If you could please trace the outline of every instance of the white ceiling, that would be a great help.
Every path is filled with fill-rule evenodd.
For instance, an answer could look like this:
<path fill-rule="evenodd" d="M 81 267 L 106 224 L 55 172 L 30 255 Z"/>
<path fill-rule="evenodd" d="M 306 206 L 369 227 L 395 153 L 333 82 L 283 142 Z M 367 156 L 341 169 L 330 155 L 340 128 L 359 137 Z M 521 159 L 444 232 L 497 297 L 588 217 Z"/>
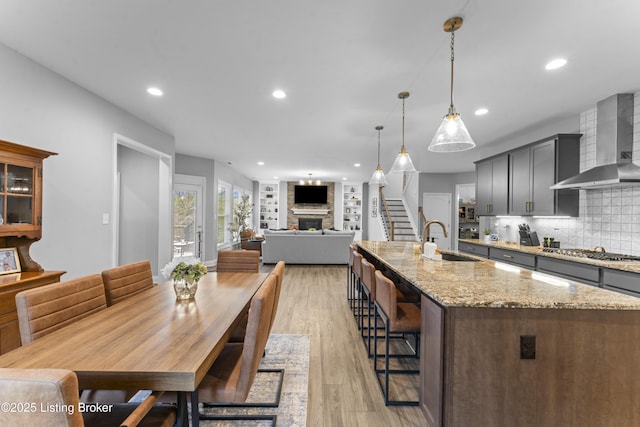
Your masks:
<path fill-rule="evenodd" d="M 367 181 L 376 164 L 377 125 L 382 125 L 382 166 L 387 171 L 401 145 L 401 90 L 412 92 L 406 103 L 406 146 L 419 170 L 431 172 L 471 171 L 483 148 L 533 126 L 579 114 L 610 94 L 640 90 L 640 2 L 636 0 L 541 0 L 537 1 L 463 0 L 434 1 L 416 0 L 269 0 L 102 0 L 0 0 L 0 41 L 175 137 L 177 153 L 217 159 L 256 179 L 298 179 L 312 173 L 313 179 Z M 449 104 L 449 34 L 441 30 L 445 19 L 457 15 L 464 17 L 464 26 L 456 33 L 455 104 L 479 148 L 460 154 L 429 153 L 426 149 Z M 544 71 L 545 62 L 560 56 L 568 58 L 568 66 L 554 72 Z M 163 88 L 165 96 L 157 99 L 144 92 L 150 84 Z M 270 93 L 279 87 L 289 94 L 285 100 L 275 100 Z M 480 118 L 472 113 L 483 105 L 491 112 Z"/>

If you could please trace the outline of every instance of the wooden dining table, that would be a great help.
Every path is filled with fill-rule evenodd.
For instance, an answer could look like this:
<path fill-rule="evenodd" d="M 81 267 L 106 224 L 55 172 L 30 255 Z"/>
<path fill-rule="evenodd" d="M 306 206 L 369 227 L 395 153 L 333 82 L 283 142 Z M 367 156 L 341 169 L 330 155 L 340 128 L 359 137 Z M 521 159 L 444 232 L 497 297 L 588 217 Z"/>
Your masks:
<path fill-rule="evenodd" d="M 200 281 L 195 299 L 188 301 L 177 301 L 171 283 L 162 283 L 21 347 L 0 356 L 0 368 L 56 368 L 72 370 L 77 373 L 80 389 L 178 391 L 178 425 L 187 425 L 186 393 L 196 391 L 200 382 L 222 350 L 230 335 L 248 309 L 251 299 L 269 274 L 265 273 L 212 273 L 205 275 Z"/>

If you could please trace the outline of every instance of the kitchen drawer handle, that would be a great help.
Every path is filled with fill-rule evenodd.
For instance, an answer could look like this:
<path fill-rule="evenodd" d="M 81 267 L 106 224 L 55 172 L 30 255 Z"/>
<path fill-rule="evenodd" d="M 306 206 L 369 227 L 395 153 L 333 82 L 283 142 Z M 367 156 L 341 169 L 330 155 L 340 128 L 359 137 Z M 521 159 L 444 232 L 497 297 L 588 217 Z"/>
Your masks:
<path fill-rule="evenodd" d="M 511 259 L 514 258 L 513 256 L 505 254 L 503 254 L 503 257 Z"/>

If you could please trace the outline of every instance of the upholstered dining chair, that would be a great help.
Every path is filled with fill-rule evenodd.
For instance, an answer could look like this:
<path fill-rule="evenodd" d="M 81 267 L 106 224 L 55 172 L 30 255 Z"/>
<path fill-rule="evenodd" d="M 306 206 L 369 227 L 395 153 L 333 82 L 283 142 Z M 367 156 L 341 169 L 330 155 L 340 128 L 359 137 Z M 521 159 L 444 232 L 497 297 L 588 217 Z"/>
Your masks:
<path fill-rule="evenodd" d="M 0 411 L 0 425 L 5 426 L 56 427 L 105 427 L 109 426 L 170 427 L 176 423 L 176 411 L 174 405 L 154 405 L 160 393 L 153 392 L 139 404 L 112 404 L 107 411 L 79 411 L 78 382 L 76 374 L 72 371 L 60 369 L 14 369 L 0 368 L 0 402 L 16 405 L 15 411 Z"/>
<path fill-rule="evenodd" d="M 378 340 L 374 339 L 374 354 L 373 352 L 375 374 L 382 391 L 386 405 L 403 406 L 417 406 L 419 401 L 391 400 L 389 394 L 389 374 L 419 374 L 419 369 L 390 369 L 389 361 L 391 356 L 389 342 L 391 332 L 415 336 L 415 346 L 412 354 L 393 354 L 394 358 L 410 357 L 418 359 L 419 340 L 421 317 L 420 306 L 414 303 L 397 301 L 397 289 L 395 283 L 383 275 L 381 271 L 375 270 L 376 299 L 374 303 L 377 313 L 383 321 L 384 327 L 385 348 L 384 355 L 378 354 L 377 348 Z M 384 356 L 384 369 L 378 369 L 378 360 L 379 356 Z M 377 321 L 374 321 L 374 336 L 377 337 L 378 333 Z M 380 381 L 379 373 L 384 374 L 384 382 Z"/>
<path fill-rule="evenodd" d="M 49 334 L 74 322 L 106 308 L 107 302 L 102 277 L 99 273 L 19 292 L 15 297 L 22 344 L 24 345 Z M 94 402 L 127 402 L 138 390 L 84 390 L 82 400 Z"/>
<path fill-rule="evenodd" d="M 111 306 L 129 297 L 152 287 L 153 283 L 151 265 L 149 261 L 141 261 L 139 262 L 127 264 L 103 271 L 101 275 L 104 285 L 107 301 L 107 305 Z"/>
<path fill-rule="evenodd" d="M 219 250 L 218 254 L 216 272 L 258 272 L 260 263 L 260 254 L 258 251 L 248 250 Z"/>
<path fill-rule="evenodd" d="M 269 333 L 271 332 L 276 316 L 284 277 L 285 265 L 285 261 L 279 261 L 274 268 L 271 273 L 271 274 L 275 275 L 277 280 L 276 283 L 275 300 L 270 323 L 269 328 Z"/>
<path fill-rule="evenodd" d="M 51 284 L 20 292 L 15 297 L 22 344 L 25 345 L 39 338 L 107 307 L 105 292 L 101 275 L 94 274 L 67 281 Z"/>
<path fill-rule="evenodd" d="M 199 385 L 197 392 L 192 393 L 192 408 L 198 408 L 198 402 L 202 401 L 204 406 L 256 406 L 245 402 L 258 371 L 268 338 L 272 315 L 276 297 L 277 275 L 270 274 L 251 300 L 245 339 L 243 343 L 227 343 L 214 363 Z M 270 420 L 275 422 L 275 416 L 236 416 L 230 417 L 199 414 L 200 419 L 229 419 Z"/>

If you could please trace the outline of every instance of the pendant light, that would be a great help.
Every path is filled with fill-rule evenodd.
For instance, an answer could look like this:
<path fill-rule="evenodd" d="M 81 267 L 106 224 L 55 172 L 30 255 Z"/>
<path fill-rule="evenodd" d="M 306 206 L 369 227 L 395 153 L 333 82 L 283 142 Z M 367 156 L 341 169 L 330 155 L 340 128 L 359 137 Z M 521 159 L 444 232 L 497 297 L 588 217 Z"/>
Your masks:
<path fill-rule="evenodd" d="M 405 147 L 404 141 L 405 127 L 405 99 L 409 97 L 409 92 L 402 92 L 398 94 L 398 98 L 402 99 L 402 145 L 400 153 L 397 156 L 390 170 L 390 173 L 407 172 L 417 172 L 410 157 Z"/>
<path fill-rule="evenodd" d="M 378 160 L 377 167 L 372 175 L 368 185 L 377 185 L 381 187 L 384 187 L 388 185 L 386 178 L 382 169 L 380 165 L 380 132 L 384 127 L 380 125 L 375 127 L 378 132 L 378 147 L 377 158 Z"/>
<path fill-rule="evenodd" d="M 455 108 L 453 102 L 454 62 L 454 32 L 462 26 L 463 20 L 459 17 L 454 17 L 447 20 L 443 26 L 443 31 L 451 33 L 451 41 L 450 45 L 451 53 L 451 73 L 450 96 L 450 106 L 447 114 L 440 125 L 428 148 L 431 152 L 455 152 L 468 150 L 474 148 L 475 144 Z"/>

